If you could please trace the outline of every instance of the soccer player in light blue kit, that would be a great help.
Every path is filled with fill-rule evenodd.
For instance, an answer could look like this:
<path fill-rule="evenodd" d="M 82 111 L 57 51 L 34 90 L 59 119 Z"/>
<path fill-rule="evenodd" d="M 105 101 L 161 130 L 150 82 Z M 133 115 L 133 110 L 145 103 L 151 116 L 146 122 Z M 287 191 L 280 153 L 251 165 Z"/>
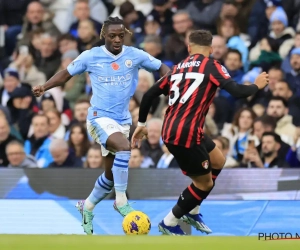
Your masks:
<path fill-rule="evenodd" d="M 59 72 L 55 75 L 44 85 L 37 86 L 32 89 L 35 96 L 40 96 L 46 91 L 54 87 L 60 86 L 76 75 L 87 71 L 90 75 L 93 94 L 91 101 L 91 106 L 88 111 L 87 124 L 87 129 L 92 138 L 101 145 L 104 158 L 105 171 L 96 181 L 94 188 L 88 198 L 84 201 L 79 201 L 76 206 L 82 215 L 82 225 L 86 234 L 93 234 L 93 208 L 110 193 L 113 187 L 115 187 L 116 195 L 116 200 L 113 207 L 124 217 L 130 212 L 135 210 L 128 203 L 126 195 L 128 176 L 128 163 L 130 156 L 130 143 L 128 139 L 130 127 L 132 120 L 129 110 L 129 102 L 134 93 L 138 83 L 138 69 L 143 68 L 149 71 L 155 71 L 159 70 L 162 77 L 171 69 L 145 52 L 133 47 L 128 47 L 123 45 L 125 34 L 130 32 L 126 29 L 122 20 L 116 17 L 114 18 L 110 17 L 104 24 L 100 36 L 105 38 L 105 46 L 95 47 L 90 50 L 85 51 L 72 62 L 66 69 Z"/>

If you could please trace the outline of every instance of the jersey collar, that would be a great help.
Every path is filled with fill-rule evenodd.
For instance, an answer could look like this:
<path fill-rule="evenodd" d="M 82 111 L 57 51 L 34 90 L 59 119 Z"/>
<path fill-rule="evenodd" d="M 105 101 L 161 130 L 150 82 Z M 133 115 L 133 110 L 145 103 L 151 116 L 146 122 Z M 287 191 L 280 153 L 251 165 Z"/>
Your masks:
<path fill-rule="evenodd" d="M 119 54 L 115 55 L 108 51 L 105 46 L 102 46 L 103 51 L 108 55 L 115 59 L 119 58 L 123 53 L 125 49 L 125 48 L 123 45 L 122 50 Z"/>

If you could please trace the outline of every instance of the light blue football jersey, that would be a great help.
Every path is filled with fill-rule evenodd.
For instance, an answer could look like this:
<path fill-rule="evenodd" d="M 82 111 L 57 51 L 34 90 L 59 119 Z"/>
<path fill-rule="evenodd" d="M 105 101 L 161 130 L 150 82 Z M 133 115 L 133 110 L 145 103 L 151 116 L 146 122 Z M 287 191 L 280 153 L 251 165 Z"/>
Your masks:
<path fill-rule="evenodd" d="M 123 46 L 122 52 L 118 55 L 114 55 L 107 50 L 104 46 L 99 46 L 83 52 L 67 67 L 68 72 L 73 76 L 84 72 L 88 72 L 91 80 L 92 89 L 93 93 L 87 119 L 93 119 L 99 117 L 107 117 L 116 121 L 120 124 L 132 124 L 132 119 L 129 110 L 129 102 L 135 91 L 138 83 L 138 71 L 141 67 L 149 72 L 159 70 L 162 64 L 160 60 L 156 59 L 147 53 L 139 49 L 133 47 Z"/>

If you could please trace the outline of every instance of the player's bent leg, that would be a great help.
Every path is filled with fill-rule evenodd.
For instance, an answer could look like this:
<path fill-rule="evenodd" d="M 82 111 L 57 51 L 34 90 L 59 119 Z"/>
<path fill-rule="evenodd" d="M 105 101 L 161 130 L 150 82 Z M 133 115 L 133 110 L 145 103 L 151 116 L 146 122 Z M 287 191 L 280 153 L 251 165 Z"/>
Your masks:
<path fill-rule="evenodd" d="M 115 152 L 115 158 L 113 164 L 112 170 L 114 181 L 114 185 L 116 193 L 116 200 L 114 204 L 114 208 L 124 217 L 129 213 L 135 210 L 129 205 L 127 198 L 126 193 L 128 182 L 128 164 L 131 154 L 129 141 L 124 137 L 123 133 L 117 132 L 110 135 L 107 140 L 106 145 L 109 151 Z"/>
<path fill-rule="evenodd" d="M 202 216 L 199 212 L 199 208 L 201 203 L 203 200 L 202 198 L 199 205 L 198 205 L 192 210 L 188 213 L 183 216 L 182 219 L 183 221 L 192 226 L 197 230 L 207 234 L 212 233 L 212 231 L 204 222 L 202 218 Z M 212 188 L 213 184 L 213 182 L 211 176 L 211 174 L 209 174 L 205 176 L 204 181 L 206 182 L 203 182 L 203 178 L 196 177 L 192 178 L 193 180 L 194 185 L 201 190 L 205 190 L 207 192 L 207 196 Z"/>
<path fill-rule="evenodd" d="M 193 181 L 193 183 L 181 193 L 177 203 L 170 212 L 163 220 L 159 225 L 159 230 L 165 234 L 172 235 L 183 235 L 180 231 L 178 223 L 181 218 L 189 213 L 192 209 L 198 205 L 200 205 L 202 201 L 206 198 L 213 184 L 211 177 L 211 173 L 209 173 L 204 175 L 191 177 Z"/>

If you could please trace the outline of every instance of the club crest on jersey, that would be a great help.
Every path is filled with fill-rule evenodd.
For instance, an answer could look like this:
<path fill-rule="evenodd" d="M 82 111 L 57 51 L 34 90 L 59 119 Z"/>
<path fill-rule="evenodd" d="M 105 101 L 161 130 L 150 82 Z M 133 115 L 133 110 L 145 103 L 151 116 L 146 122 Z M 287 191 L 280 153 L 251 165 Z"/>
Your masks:
<path fill-rule="evenodd" d="M 133 64 L 132 60 L 127 60 L 125 61 L 125 65 L 127 68 L 131 68 Z"/>
<path fill-rule="evenodd" d="M 114 61 L 111 65 L 112 69 L 116 71 L 119 70 L 120 66 L 115 62 Z"/>
<path fill-rule="evenodd" d="M 209 165 L 209 164 L 208 160 L 206 160 L 202 162 L 202 165 L 204 169 L 208 169 Z"/>

